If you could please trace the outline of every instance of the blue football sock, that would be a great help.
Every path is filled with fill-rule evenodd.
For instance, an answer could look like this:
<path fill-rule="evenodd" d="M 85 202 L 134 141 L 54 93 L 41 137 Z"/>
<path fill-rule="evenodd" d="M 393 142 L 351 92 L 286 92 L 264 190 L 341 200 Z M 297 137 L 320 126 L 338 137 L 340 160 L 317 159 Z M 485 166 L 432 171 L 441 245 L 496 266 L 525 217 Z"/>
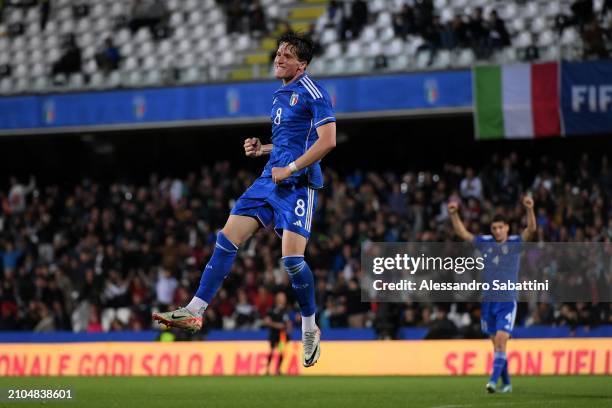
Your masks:
<path fill-rule="evenodd" d="M 507 362 L 506 357 L 506 352 L 494 352 L 493 372 L 490 378 L 490 382 L 497 384 L 498 381 L 503 369 Z"/>
<path fill-rule="evenodd" d="M 287 256 L 282 258 L 285 268 L 287 271 L 300 306 L 302 316 L 312 316 L 316 311 L 315 295 L 314 280 L 313 275 L 308 265 L 305 261 L 303 256 Z"/>
<path fill-rule="evenodd" d="M 213 297 L 230 271 L 234 260 L 237 253 L 238 247 L 233 243 L 220 231 L 217 235 L 216 245 L 212 255 L 202 274 L 199 287 L 195 295 L 209 304 Z"/>
<path fill-rule="evenodd" d="M 506 358 L 506 361 L 502 370 L 501 374 L 501 378 L 504 385 L 506 385 L 510 384 L 510 378 L 508 370 L 508 363 Z"/>

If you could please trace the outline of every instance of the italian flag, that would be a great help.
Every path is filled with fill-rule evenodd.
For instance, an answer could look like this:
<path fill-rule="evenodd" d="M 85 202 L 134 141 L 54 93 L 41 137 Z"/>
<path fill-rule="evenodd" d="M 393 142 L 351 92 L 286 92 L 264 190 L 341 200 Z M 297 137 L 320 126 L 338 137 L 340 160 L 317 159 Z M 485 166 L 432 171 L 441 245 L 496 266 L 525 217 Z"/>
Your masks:
<path fill-rule="evenodd" d="M 482 140 L 496 139 L 535 138 L 561 135 L 559 107 L 559 67 L 557 62 L 537 64 L 517 64 L 505 66 L 478 66 L 473 69 L 475 126 L 476 138 Z"/>

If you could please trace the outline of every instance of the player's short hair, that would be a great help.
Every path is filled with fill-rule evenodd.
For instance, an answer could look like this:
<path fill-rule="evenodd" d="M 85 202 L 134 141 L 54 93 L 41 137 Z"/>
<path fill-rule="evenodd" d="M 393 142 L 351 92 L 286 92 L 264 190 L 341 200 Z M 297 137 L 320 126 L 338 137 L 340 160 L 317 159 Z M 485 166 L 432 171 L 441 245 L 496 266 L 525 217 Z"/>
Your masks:
<path fill-rule="evenodd" d="M 311 38 L 306 35 L 301 33 L 297 33 L 293 31 L 289 31 L 279 36 L 277 43 L 278 48 L 282 43 L 286 43 L 294 48 L 296 55 L 299 61 L 305 61 L 308 65 L 313 58 L 314 44 Z"/>
<path fill-rule="evenodd" d="M 497 222 L 501 222 L 505 224 L 508 224 L 508 222 L 505 216 L 501 214 L 497 214 L 492 218 L 491 223 L 492 224 Z"/>

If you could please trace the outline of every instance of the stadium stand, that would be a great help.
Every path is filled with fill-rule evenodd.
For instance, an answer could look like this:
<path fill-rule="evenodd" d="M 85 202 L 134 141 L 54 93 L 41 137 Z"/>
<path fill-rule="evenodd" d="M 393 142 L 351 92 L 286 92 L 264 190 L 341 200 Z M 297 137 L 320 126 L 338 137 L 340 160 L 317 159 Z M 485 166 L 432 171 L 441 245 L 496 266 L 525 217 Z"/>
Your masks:
<path fill-rule="evenodd" d="M 150 308 L 161 310 L 185 304 L 198 286 L 201 268 L 213 249 L 216 229 L 221 228 L 233 200 L 256 176 L 251 172 L 234 170 L 228 162 L 220 162 L 180 179 L 160 178 L 152 174 L 148 183 L 133 184 L 117 181 L 102 183 L 87 178 L 76 184 L 38 185 L 34 178 L 25 184 L 13 179 L 9 190 L 0 190 L 0 313 L 0 330 L 100 332 L 151 329 Z M 526 191 L 532 191 L 537 204 L 538 240 L 549 242 L 596 242 L 612 240 L 612 222 L 609 193 L 612 189 L 611 168 L 607 156 L 585 155 L 571 164 L 554 158 L 512 153 L 505 156 L 493 155 L 478 169 L 448 163 L 439 171 L 429 170 L 404 172 L 354 171 L 344 175 L 328 169 L 326 176 L 329 185 L 322 191 L 314 221 L 317 227 L 306 253 L 317 277 L 320 324 L 323 328 L 370 328 L 381 338 L 396 338 L 404 328 L 428 329 L 428 337 L 480 337 L 477 303 L 438 304 L 416 303 L 362 303 L 358 279 L 360 275 L 360 244 L 365 241 L 442 241 L 455 240 L 445 207 L 449 197 L 463 201 L 462 216 L 472 232 L 487 232 L 491 214 L 502 209 L 510 218 L 513 231 L 519 230 L 523 212 L 518 197 Z M 206 315 L 206 329 L 257 329 L 278 290 L 293 298 L 287 275 L 279 263 L 280 247 L 273 231 L 262 231 L 241 249 L 237 263 Z M 517 326 L 553 325 L 574 332 L 579 325 L 590 327 L 612 323 L 610 304 L 573 304 L 520 303 Z M 572 282 L 572 289 L 585 289 L 586 282 Z"/>
<path fill-rule="evenodd" d="M 216 2 L 212 0 L 73 1 L 69 0 L 22 1 L 6 0 L 0 3 L 0 93 L 5 94 L 185 84 L 224 80 L 238 80 L 270 77 L 270 54 L 276 49 L 275 36 L 287 28 L 310 32 L 323 51 L 309 69 L 315 76 L 367 72 L 373 69 L 393 71 L 463 68 L 482 62 L 505 63 L 522 60 L 547 60 L 608 57 L 610 53 L 612 6 L 608 0 L 547 1 L 417 0 L 407 2 L 402 0 L 346 1 L 304 0 Z M 72 35 L 77 45 L 68 50 L 63 46 Z M 115 61 L 110 64 L 100 56 L 110 54 Z M 66 52 L 71 56 L 66 69 Z M 108 41 L 115 43 L 109 52 Z"/>

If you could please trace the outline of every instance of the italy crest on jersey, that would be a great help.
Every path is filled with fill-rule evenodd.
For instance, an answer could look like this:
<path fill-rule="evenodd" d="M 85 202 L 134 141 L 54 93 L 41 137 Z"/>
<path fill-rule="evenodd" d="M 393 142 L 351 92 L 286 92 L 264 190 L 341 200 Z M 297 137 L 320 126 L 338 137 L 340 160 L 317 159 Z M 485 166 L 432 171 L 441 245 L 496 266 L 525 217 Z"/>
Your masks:
<path fill-rule="evenodd" d="M 293 92 L 290 99 L 290 106 L 295 106 L 298 102 L 299 97 L 298 93 L 294 92 Z"/>

